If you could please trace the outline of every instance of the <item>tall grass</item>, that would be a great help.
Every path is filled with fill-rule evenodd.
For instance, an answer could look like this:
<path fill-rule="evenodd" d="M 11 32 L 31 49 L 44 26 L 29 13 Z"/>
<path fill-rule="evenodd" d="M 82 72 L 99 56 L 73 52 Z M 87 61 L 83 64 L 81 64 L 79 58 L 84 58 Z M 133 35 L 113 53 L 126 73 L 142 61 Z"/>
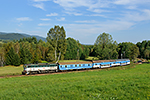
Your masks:
<path fill-rule="evenodd" d="M 28 76 L 12 78 L 4 78 L 0 79 L 0 99 L 4 100 L 11 99 L 16 100 L 20 99 L 27 100 L 32 100 L 34 99 L 39 100 L 43 99 L 44 100 L 48 99 L 53 100 L 63 99 L 66 100 L 81 100 L 79 99 L 88 100 L 100 100 L 98 99 L 105 100 L 112 100 L 116 99 L 123 100 L 135 100 L 137 99 L 142 100 L 146 100 L 150 99 L 150 65 L 146 64 L 142 64 L 144 65 L 137 65 L 132 68 L 128 68 L 132 66 L 126 66 L 126 68 L 122 67 L 119 69 L 113 69 L 96 71 L 76 72 L 69 73 L 63 74 L 59 74 L 40 76 Z"/>

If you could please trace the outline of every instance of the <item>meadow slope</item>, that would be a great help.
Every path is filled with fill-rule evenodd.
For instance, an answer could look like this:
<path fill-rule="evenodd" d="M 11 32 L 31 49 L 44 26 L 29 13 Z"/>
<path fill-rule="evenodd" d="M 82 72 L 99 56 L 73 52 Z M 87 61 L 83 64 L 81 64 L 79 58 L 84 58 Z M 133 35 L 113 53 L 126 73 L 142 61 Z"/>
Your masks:
<path fill-rule="evenodd" d="M 132 99 L 133 100 L 139 99 L 140 100 L 146 100 L 150 99 L 150 64 L 143 64 L 141 65 L 136 65 L 134 68 L 130 66 L 118 67 L 111 69 L 98 70 L 94 71 L 76 72 L 69 73 L 63 74 L 57 74 L 41 76 L 27 76 L 21 77 L 5 78 L 1 78 L 0 81 L 0 99 L 3 100 L 9 99 L 18 100 L 22 99 L 25 100 L 42 100 L 40 99 L 47 100 L 47 99 L 54 100 L 58 99 L 71 100 L 81 100 L 79 99 L 88 100 L 94 100 L 99 99 L 104 100 L 111 100 L 115 99 L 126 100 Z"/>

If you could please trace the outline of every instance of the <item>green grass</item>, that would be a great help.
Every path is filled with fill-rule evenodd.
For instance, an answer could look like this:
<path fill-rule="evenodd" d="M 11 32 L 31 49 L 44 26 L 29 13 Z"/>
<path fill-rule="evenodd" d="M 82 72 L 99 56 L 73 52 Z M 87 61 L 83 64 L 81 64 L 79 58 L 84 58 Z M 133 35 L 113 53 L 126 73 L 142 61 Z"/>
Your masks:
<path fill-rule="evenodd" d="M 90 56 L 87 58 L 85 59 L 87 60 L 99 60 L 99 58 Z"/>
<path fill-rule="evenodd" d="M 0 67 L 0 76 L 13 75 L 18 75 L 22 74 L 23 68 L 22 64 L 21 66 L 15 67 L 17 66 L 10 66 Z"/>
<path fill-rule="evenodd" d="M 20 99 L 27 100 L 48 100 L 46 99 L 53 100 L 62 100 L 60 99 L 67 100 L 81 100 L 79 99 L 88 100 L 117 100 L 115 99 L 124 100 L 149 100 L 150 98 L 150 65 L 148 64 L 144 64 L 140 65 L 134 65 L 118 67 L 111 69 L 98 70 L 94 71 L 76 72 L 69 73 L 63 74 L 59 74 L 40 76 L 26 76 L 22 77 L 6 78 L 1 78 L 0 81 L 0 99 L 5 100 L 10 100 L 8 99 L 17 100 L 22 100 Z"/>
<path fill-rule="evenodd" d="M 45 61 L 41 61 L 41 63 L 50 63 L 46 61 Z"/>

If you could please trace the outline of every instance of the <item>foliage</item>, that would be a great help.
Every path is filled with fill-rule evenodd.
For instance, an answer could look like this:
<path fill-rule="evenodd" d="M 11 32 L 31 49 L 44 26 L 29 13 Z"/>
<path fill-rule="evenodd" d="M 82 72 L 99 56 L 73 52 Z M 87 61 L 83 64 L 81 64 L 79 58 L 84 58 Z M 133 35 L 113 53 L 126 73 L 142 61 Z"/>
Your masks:
<path fill-rule="evenodd" d="M 114 59 L 118 58 L 117 49 L 117 44 L 115 40 L 113 43 L 112 36 L 106 33 L 103 33 L 99 35 L 96 40 L 94 46 L 96 54 L 96 56 L 100 59 Z"/>
<path fill-rule="evenodd" d="M 19 56 L 16 52 L 15 54 L 14 48 L 13 50 L 12 46 L 8 53 L 6 53 L 6 65 L 12 65 L 19 66 L 20 65 L 20 61 Z"/>
<path fill-rule="evenodd" d="M 2 47 L 0 47 L 0 66 L 4 66 L 5 59 L 5 55 L 4 48 Z"/>
<path fill-rule="evenodd" d="M 51 28 L 47 34 L 47 38 L 46 38 L 48 42 L 50 47 L 49 47 L 51 51 L 50 52 L 49 57 L 51 55 L 55 55 L 50 57 L 55 57 L 53 58 L 51 59 L 55 59 L 55 61 L 59 61 L 60 57 L 62 58 L 60 59 L 64 59 L 64 55 L 66 51 L 66 41 L 65 37 L 66 37 L 65 31 L 63 27 L 62 25 L 62 27 L 56 26 L 53 27 L 55 28 Z"/>
<path fill-rule="evenodd" d="M 68 39 L 67 37 L 67 47 L 65 55 L 65 59 L 68 60 L 75 60 L 75 59 L 79 60 L 79 59 L 83 60 L 89 56 L 89 50 L 88 46 L 80 44 L 78 40 L 77 42 L 75 39 L 69 37 Z"/>
<path fill-rule="evenodd" d="M 77 59 L 77 52 L 79 51 L 80 53 L 77 41 L 72 38 L 68 37 L 70 38 L 67 38 L 67 47 L 65 55 L 65 59 L 68 60 L 73 60 Z"/>
<path fill-rule="evenodd" d="M 150 41 L 145 41 L 147 40 L 140 42 L 139 41 L 136 45 L 138 46 L 140 53 L 139 58 L 141 58 L 150 59 Z"/>
<path fill-rule="evenodd" d="M 51 28 L 47 34 L 47 42 L 40 40 L 39 41 L 34 37 L 23 38 L 19 40 L 7 41 L 0 40 L 0 66 L 9 65 L 15 65 L 17 66 L 21 64 L 26 64 L 33 63 L 42 62 L 42 60 L 50 62 L 57 62 L 59 59 L 64 60 L 62 59 L 69 60 L 88 60 L 89 55 L 90 56 L 94 57 L 91 59 L 94 60 L 94 58 L 103 59 L 116 59 L 127 58 L 134 59 L 137 57 L 141 58 L 150 59 L 150 41 L 146 41 L 139 42 L 135 45 L 134 43 L 126 42 L 124 42 L 117 44 L 117 42 L 113 40 L 111 35 L 107 33 L 103 33 L 98 36 L 96 40 L 94 45 L 84 45 L 79 42 L 79 41 L 69 37 L 70 38 L 64 39 L 66 38 L 66 34 L 64 28 L 59 26 L 54 26 L 54 28 Z"/>
<path fill-rule="evenodd" d="M 119 48 L 118 46 L 119 50 L 119 53 L 118 51 L 119 55 L 120 60 L 121 58 L 125 58 L 136 59 L 134 58 L 138 57 L 139 53 L 139 48 L 134 44 L 130 42 L 122 42 L 124 43 L 119 43 Z"/>
<path fill-rule="evenodd" d="M 0 99 L 4 100 L 13 99 L 17 100 L 20 99 L 26 100 L 33 99 L 31 100 L 36 99 L 36 100 L 41 99 L 46 100 L 44 99 L 49 99 L 54 100 L 52 99 L 71 100 L 81 100 L 79 99 L 86 100 L 100 100 L 98 99 L 107 100 L 113 100 L 117 99 L 122 100 L 138 100 L 136 99 L 143 100 L 149 100 L 150 98 L 150 80 L 150 72 L 150 65 L 148 64 L 144 64 L 140 65 L 136 65 L 136 67 L 132 68 L 129 67 L 131 66 L 126 66 L 120 69 L 117 69 L 120 67 L 115 67 L 115 69 L 109 70 L 90 71 L 80 72 L 76 72 L 61 74 L 48 75 L 36 76 L 20 77 L 6 78 L 0 79 L 0 90 L 1 88 L 0 95 Z M 129 68 L 130 69 L 125 69 L 125 68 Z"/>

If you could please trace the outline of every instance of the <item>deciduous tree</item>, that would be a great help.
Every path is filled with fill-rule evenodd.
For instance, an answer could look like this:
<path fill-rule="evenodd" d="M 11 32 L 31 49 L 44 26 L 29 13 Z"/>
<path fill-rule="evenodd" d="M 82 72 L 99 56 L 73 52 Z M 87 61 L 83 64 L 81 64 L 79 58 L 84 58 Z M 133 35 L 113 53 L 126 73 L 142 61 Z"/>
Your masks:
<path fill-rule="evenodd" d="M 47 38 L 46 38 L 48 43 L 49 43 L 51 48 L 49 48 L 53 51 L 54 57 L 55 61 L 58 61 L 60 58 L 61 56 L 61 59 L 64 59 L 64 55 L 66 51 L 66 41 L 65 37 L 66 37 L 65 31 L 63 27 L 62 25 L 62 27 L 56 26 L 53 27 L 55 28 L 51 28 L 47 34 Z"/>

